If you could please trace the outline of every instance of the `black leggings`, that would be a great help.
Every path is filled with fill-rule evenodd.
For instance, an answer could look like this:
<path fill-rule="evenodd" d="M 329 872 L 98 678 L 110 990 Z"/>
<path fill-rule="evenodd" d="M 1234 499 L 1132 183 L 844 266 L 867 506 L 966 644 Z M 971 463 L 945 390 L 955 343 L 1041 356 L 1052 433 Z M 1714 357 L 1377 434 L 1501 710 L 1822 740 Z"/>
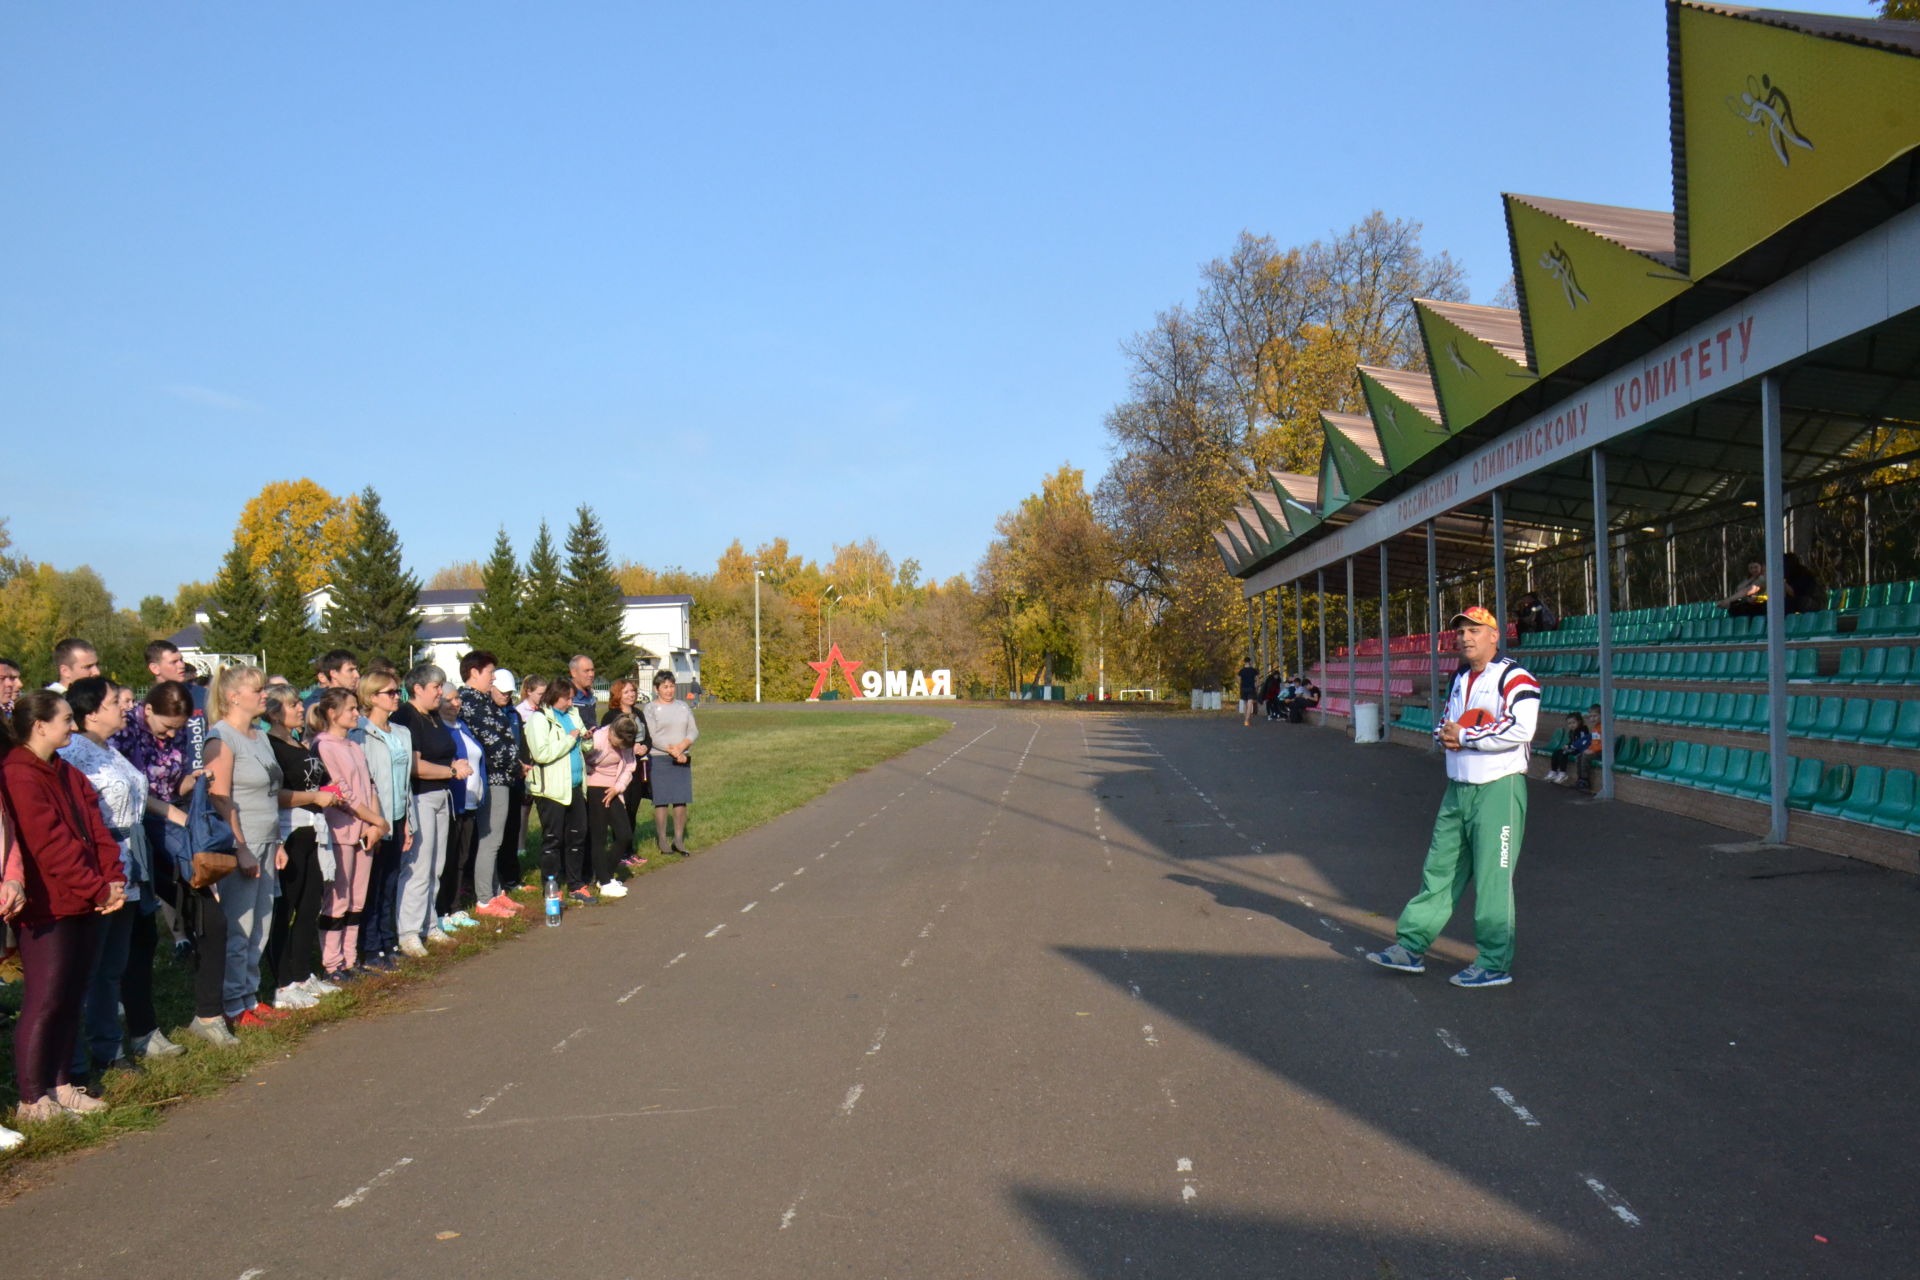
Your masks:
<path fill-rule="evenodd" d="M 122 909 L 134 911 L 127 964 L 121 980 L 120 999 L 129 1036 L 136 1038 L 146 1035 L 157 1029 L 157 1017 L 153 1001 L 153 965 L 158 939 L 155 913 L 145 913 L 138 909 L 146 903 L 134 903 Z"/>
<path fill-rule="evenodd" d="M 273 902 L 271 926 L 264 955 L 278 988 L 304 982 L 313 975 L 313 962 L 317 947 L 321 897 L 324 883 L 319 864 L 316 832 L 310 828 L 295 828 L 283 843 L 288 865 L 278 873 L 280 894 Z"/>
<path fill-rule="evenodd" d="M 474 866 L 477 838 L 477 813 L 471 811 L 451 816 L 445 860 L 435 898 L 435 909 L 440 916 L 448 915 L 475 903 Z"/>
<path fill-rule="evenodd" d="M 615 878 L 615 863 L 633 853 L 634 834 L 624 795 L 615 798 L 612 804 L 606 803 L 607 788 L 589 787 L 587 791 L 587 842 L 594 883 L 603 884 Z"/>
<path fill-rule="evenodd" d="M 194 943 L 198 956 L 195 984 L 195 1015 L 204 1018 L 218 1018 L 224 1015 L 224 980 L 226 968 L 227 923 L 221 905 L 210 889 L 196 890 L 182 886 L 183 923 Z"/>
<path fill-rule="evenodd" d="M 543 880 L 556 877 L 569 891 L 583 887 L 588 869 L 586 863 L 587 806 L 585 796 L 576 789 L 569 804 L 564 805 L 544 797 L 536 797 L 536 804 L 542 826 L 540 864 Z"/>

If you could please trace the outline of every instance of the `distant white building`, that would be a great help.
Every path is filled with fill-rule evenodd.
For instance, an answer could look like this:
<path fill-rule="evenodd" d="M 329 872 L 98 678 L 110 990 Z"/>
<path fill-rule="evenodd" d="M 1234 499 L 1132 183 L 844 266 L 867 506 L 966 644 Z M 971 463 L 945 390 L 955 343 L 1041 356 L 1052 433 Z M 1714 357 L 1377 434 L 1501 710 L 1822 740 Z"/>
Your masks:
<path fill-rule="evenodd" d="M 689 685 L 699 677 L 699 654 L 691 640 L 691 595 L 678 594 L 623 597 L 624 635 L 639 652 L 636 674 L 644 691 L 650 692 L 652 673 L 664 667 L 673 671 L 679 684 Z M 472 648 L 467 639 L 467 626 L 474 607 L 483 594 L 476 588 L 421 590 L 419 602 L 422 617 L 411 654 L 414 662 L 431 662 L 457 678 L 459 659 Z M 194 623 L 170 637 L 190 664 L 209 671 L 216 656 L 203 649 L 207 612 L 197 611 Z M 270 674 L 282 674 L 298 686 L 311 679 L 310 661 L 315 655 L 282 656 L 269 653 L 263 657 Z M 324 585 L 306 594 L 307 607 L 318 627 L 332 597 L 330 586 Z M 601 672 L 602 680 L 621 673 Z"/>

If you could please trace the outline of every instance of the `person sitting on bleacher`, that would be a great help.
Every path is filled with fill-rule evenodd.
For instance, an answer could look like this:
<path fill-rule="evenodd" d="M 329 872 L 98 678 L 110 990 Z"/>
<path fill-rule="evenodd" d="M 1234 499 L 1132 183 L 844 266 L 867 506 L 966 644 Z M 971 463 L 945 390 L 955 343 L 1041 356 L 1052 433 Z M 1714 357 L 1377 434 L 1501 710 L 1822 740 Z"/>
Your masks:
<path fill-rule="evenodd" d="M 1271 722 L 1279 718 L 1280 710 L 1280 697 L 1282 686 L 1282 676 L 1277 668 L 1267 675 L 1262 683 L 1259 696 L 1265 708 L 1267 720 Z"/>
<path fill-rule="evenodd" d="M 1825 592 L 1812 573 L 1794 553 L 1788 552 L 1783 557 L 1783 575 L 1786 586 L 1786 612 L 1790 614 L 1821 611 L 1825 606 Z"/>
<path fill-rule="evenodd" d="M 1513 609 L 1517 631 L 1522 634 L 1548 632 L 1558 629 L 1559 621 L 1554 612 L 1537 593 L 1529 592 L 1520 598 Z"/>
<path fill-rule="evenodd" d="M 1594 737 L 1583 718 L 1578 712 L 1568 712 L 1566 718 L 1564 745 L 1552 753 L 1546 780 L 1557 784 L 1570 781 L 1568 769 L 1579 767 L 1579 763 L 1584 757 Z"/>
<path fill-rule="evenodd" d="M 1286 700 L 1287 718 L 1290 723 L 1303 723 L 1306 712 L 1318 706 L 1321 699 L 1321 691 L 1308 677 L 1296 677 L 1293 696 Z"/>
<path fill-rule="evenodd" d="M 1767 581 L 1763 565 L 1757 561 L 1750 561 L 1747 565 L 1748 576 L 1722 604 L 1729 617 L 1757 616 L 1765 613 Z"/>
<path fill-rule="evenodd" d="M 1590 705 L 1585 720 L 1590 736 L 1584 752 L 1577 757 L 1576 765 L 1578 776 L 1577 784 L 1583 790 L 1592 790 L 1591 775 L 1602 768 L 1603 736 L 1604 729 L 1601 704 L 1595 703 Z"/>

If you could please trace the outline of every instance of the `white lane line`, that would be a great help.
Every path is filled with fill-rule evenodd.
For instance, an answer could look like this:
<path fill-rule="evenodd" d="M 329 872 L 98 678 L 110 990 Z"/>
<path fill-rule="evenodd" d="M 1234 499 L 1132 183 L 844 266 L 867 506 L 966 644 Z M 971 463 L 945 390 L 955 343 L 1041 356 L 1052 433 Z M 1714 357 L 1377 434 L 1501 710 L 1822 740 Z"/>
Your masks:
<path fill-rule="evenodd" d="M 1436 1034 L 1440 1041 L 1450 1050 L 1457 1055 L 1463 1057 L 1470 1056 L 1467 1048 L 1445 1028 L 1437 1028 Z"/>
<path fill-rule="evenodd" d="M 1186 1176 L 1182 1178 L 1181 1198 L 1183 1202 L 1189 1202 L 1197 1198 L 1198 1193 L 1192 1177 Z M 1191 1175 L 1194 1171 L 1192 1159 L 1185 1157 L 1181 1157 L 1176 1160 L 1176 1173 L 1183 1175 Z"/>
<path fill-rule="evenodd" d="M 933 922 L 928 922 L 919 933 L 918 937 L 924 940 L 928 938 L 933 930 Z"/>
<path fill-rule="evenodd" d="M 1519 1103 L 1510 1092 L 1499 1086 L 1492 1086 L 1490 1091 L 1528 1127 L 1540 1127 L 1540 1121 L 1523 1105 Z"/>
<path fill-rule="evenodd" d="M 1142 998 L 1142 990 L 1137 982 L 1129 982 L 1129 988 L 1132 998 L 1137 1000 Z"/>
<path fill-rule="evenodd" d="M 623 1005 L 628 1002 L 633 998 L 641 991 L 645 989 L 645 984 L 643 983 L 636 986 L 617 999 L 616 1004 Z"/>
<path fill-rule="evenodd" d="M 740 909 L 740 913 L 743 914 L 750 912 L 756 908 L 759 904 L 758 900 L 750 902 Z"/>
<path fill-rule="evenodd" d="M 1345 934 L 1345 929 L 1326 917 L 1318 917 L 1319 923 L 1331 931 L 1337 934 Z"/>
<path fill-rule="evenodd" d="M 769 891 L 771 893 L 776 893 L 786 886 L 787 882 L 783 880 L 772 887 Z"/>
<path fill-rule="evenodd" d="M 883 1025 L 875 1033 L 872 1044 L 866 1052 L 866 1056 L 874 1056 L 880 1052 L 888 1029 Z"/>
<path fill-rule="evenodd" d="M 1621 1222 L 1630 1227 L 1638 1227 L 1642 1225 L 1642 1221 L 1619 1194 L 1591 1175 L 1579 1174 L 1586 1185 Z"/>
<path fill-rule="evenodd" d="M 678 954 L 667 962 L 666 967 L 670 968 L 687 958 L 688 953 L 684 952 Z"/>
<path fill-rule="evenodd" d="M 910 950 L 907 955 L 900 964 L 901 968 L 911 967 L 917 954 L 917 950 Z"/>
<path fill-rule="evenodd" d="M 803 1189 L 781 1216 L 779 1229 L 784 1230 L 788 1229 L 797 1215 L 797 1211 L 806 1194 Z"/>
<path fill-rule="evenodd" d="M 827 856 L 829 851 L 823 851 L 815 855 L 815 861 L 822 860 Z"/>
<path fill-rule="evenodd" d="M 1197 1198 L 1198 1193 L 1196 1187 L 1190 1182 L 1186 1182 L 1182 1188 L 1181 1195 L 1183 1202 L 1190 1201 Z"/>
<path fill-rule="evenodd" d="M 337 1210 L 349 1209 L 364 1201 L 368 1195 L 403 1168 L 413 1163 L 413 1157 L 404 1157 L 378 1174 L 367 1184 L 360 1187 L 348 1195 L 335 1202 L 333 1208 Z"/>
<path fill-rule="evenodd" d="M 515 1086 L 514 1082 L 509 1082 L 497 1092 L 484 1098 L 477 1107 L 469 1109 L 465 1113 L 468 1119 L 477 1117 L 483 1113 Z"/>
<path fill-rule="evenodd" d="M 842 1116 L 850 1116 L 864 1091 L 864 1084 L 855 1083 L 848 1091 L 839 1109 Z"/>
<path fill-rule="evenodd" d="M 807 869 L 803 865 L 794 870 L 791 875 L 795 877 L 805 874 Z"/>
<path fill-rule="evenodd" d="M 1142 1031 L 1146 1044 L 1151 1047 L 1157 1047 L 1160 1043 L 1152 1025 L 1143 1025 Z"/>
<path fill-rule="evenodd" d="M 258 1280 L 258 1278 L 267 1274 L 265 1268 L 251 1268 L 239 1275 L 238 1280 Z"/>
<path fill-rule="evenodd" d="M 1183 1173 L 1189 1173 L 1193 1172 L 1193 1164 L 1191 1158 L 1183 1157 L 1177 1159 L 1176 1166 L 1176 1172 Z"/>
<path fill-rule="evenodd" d="M 564 1052 L 572 1041 L 586 1033 L 588 1028 L 582 1027 L 569 1034 L 554 1046 L 551 1052 L 557 1054 Z"/>
<path fill-rule="evenodd" d="M 723 922 L 707 932 L 703 937 L 710 939 L 719 934 L 727 925 Z"/>

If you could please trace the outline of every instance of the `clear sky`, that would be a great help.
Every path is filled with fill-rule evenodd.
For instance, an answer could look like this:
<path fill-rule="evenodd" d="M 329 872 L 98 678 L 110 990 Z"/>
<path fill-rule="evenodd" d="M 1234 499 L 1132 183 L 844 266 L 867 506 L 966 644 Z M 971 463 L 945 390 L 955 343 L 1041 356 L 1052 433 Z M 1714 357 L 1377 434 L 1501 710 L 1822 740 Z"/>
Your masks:
<path fill-rule="evenodd" d="M 868 535 L 939 577 L 970 570 L 1003 512 L 1064 460 L 1098 475 L 1108 461 L 1101 418 L 1125 392 L 1119 342 L 1194 290 L 1197 268 L 1248 229 L 1300 244 L 1382 210 L 1425 222 L 1427 246 L 1456 254 L 1484 302 L 1510 274 L 1500 191 L 1670 208 L 1664 7 L 1655 0 L 1302 3 L 661 4 L 657 3 L 56 3 L 0 8 L 0 238 L 0 406 L 15 549 L 66 567 L 91 563 L 125 604 L 215 571 L 241 504 L 268 480 L 307 475 L 340 493 L 378 485 L 418 572 L 485 555 L 502 521 L 523 551 L 542 515 L 563 528 L 580 500 L 596 505 L 621 557 L 706 570 L 727 542 L 784 536 L 810 557 Z M 1866 0 L 1829 0 L 1826 10 L 1867 14 Z"/>

